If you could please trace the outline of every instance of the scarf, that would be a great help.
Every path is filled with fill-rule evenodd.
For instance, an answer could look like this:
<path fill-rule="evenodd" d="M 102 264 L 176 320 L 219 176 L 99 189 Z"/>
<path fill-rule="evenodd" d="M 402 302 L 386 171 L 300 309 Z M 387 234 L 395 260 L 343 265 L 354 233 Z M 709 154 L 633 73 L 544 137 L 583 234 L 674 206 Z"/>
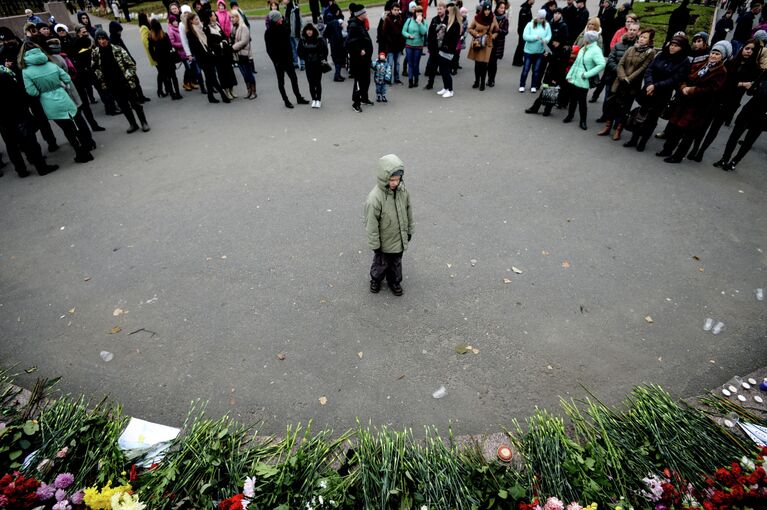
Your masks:
<path fill-rule="evenodd" d="M 208 46 L 207 36 L 204 32 L 200 24 L 193 23 L 189 26 L 194 35 L 202 45 L 207 52 Z"/>
<path fill-rule="evenodd" d="M 475 22 L 490 27 L 492 23 L 493 17 L 493 15 L 487 16 L 484 15 L 484 11 L 481 11 L 475 15 Z"/>
<path fill-rule="evenodd" d="M 706 63 L 698 72 L 697 75 L 700 78 L 704 77 L 710 70 L 715 68 L 718 65 L 722 63 L 720 62 L 713 62 L 709 60 Z"/>
<path fill-rule="evenodd" d="M 648 45 L 642 45 L 636 44 L 632 47 L 636 50 L 635 51 L 641 54 L 650 49 L 650 46 Z"/>
<path fill-rule="evenodd" d="M 496 13 L 495 16 L 497 21 L 499 25 L 507 18 L 507 13 L 505 13 L 502 15 L 500 15 Z"/>

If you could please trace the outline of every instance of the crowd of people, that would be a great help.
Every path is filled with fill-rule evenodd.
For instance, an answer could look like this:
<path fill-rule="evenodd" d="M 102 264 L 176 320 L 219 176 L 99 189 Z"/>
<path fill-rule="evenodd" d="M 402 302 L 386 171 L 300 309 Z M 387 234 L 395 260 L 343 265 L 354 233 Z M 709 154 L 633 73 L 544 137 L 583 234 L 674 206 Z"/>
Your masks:
<path fill-rule="evenodd" d="M 767 125 L 767 29 L 759 0 L 747 4 L 732 0 L 711 34 L 702 32 L 687 35 L 691 14 L 685 0 L 671 14 L 666 41 L 656 46 L 654 29 L 644 28 L 628 3 L 615 7 L 610 0 L 601 0 L 598 14 L 592 17 L 582 0 L 567 0 L 564 6 L 550 0 L 534 12 L 534 0 L 524 0 L 517 14 L 517 44 L 511 64 L 521 67 L 519 90 L 537 95 L 526 113 L 550 116 L 555 108 L 567 110 L 563 122 L 573 122 L 577 110 L 581 129 L 588 129 L 587 110 L 604 91 L 598 135 L 621 141 L 625 129 L 632 133 L 623 145 L 643 152 L 653 134 L 664 142 L 657 155 L 672 164 L 687 159 L 700 162 L 723 125 L 734 124 L 723 154 L 713 163 L 724 170 L 734 170 Z M 453 78 L 462 68 L 460 58 L 463 48 L 474 69 L 473 89 L 494 88 L 510 31 L 509 7 L 505 0 L 481 0 L 471 16 L 461 0 L 438 1 L 434 17 L 427 17 L 430 0 L 389 0 L 374 31 L 365 6 L 351 2 L 347 14 L 332 0 L 311 6 L 311 22 L 305 22 L 296 0 L 269 0 L 264 33 L 265 50 L 276 71 L 278 89 L 286 108 L 295 108 L 284 86 L 288 77 L 296 104 L 322 108 L 322 76 L 333 71 L 333 82 L 352 80 L 352 107 L 357 113 L 370 104 L 370 81 L 374 82 L 377 102 L 388 103 L 387 88 L 401 86 L 405 76 L 411 89 L 420 87 L 421 61 L 425 51 L 425 89 L 432 90 L 441 79 L 440 97 L 454 97 Z M 73 29 L 54 20 L 44 21 L 30 13 L 21 38 L 8 29 L 0 29 L 0 130 L 9 158 L 20 178 L 30 175 L 23 154 L 42 176 L 58 168 L 47 163 L 35 134 L 39 131 L 50 153 L 59 148 L 50 120 L 59 127 L 75 152 L 75 163 L 93 161 L 93 131 L 102 131 L 91 106 L 101 100 L 106 115 L 125 115 L 129 133 L 151 130 L 143 108 L 147 99 L 136 71 L 137 62 L 122 39 L 123 26 L 116 19 L 108 24 L 108 31 L 93 24 L 87 11 L 78 11 Z M 228 103 L 237 98 L 237 68 L 247 90 L 246 100 L 257 98 L 251 22 L 235 1 L 216 0 L 216 4 L 195 0 L 190 4 L 168 1 L 166 22 L 138 13 L 139 32 L 149 64 L 156 69 L 157 96 L 180 100 L 183 92 L 201 91 L 211 103 Z M 304 71 L 311 100 L 302 95 L 297 72 Z M 655 133 L 660 118 L 669 120 L 663 131 Z M 183 67 L 181 85 L 176 73 Z"/>

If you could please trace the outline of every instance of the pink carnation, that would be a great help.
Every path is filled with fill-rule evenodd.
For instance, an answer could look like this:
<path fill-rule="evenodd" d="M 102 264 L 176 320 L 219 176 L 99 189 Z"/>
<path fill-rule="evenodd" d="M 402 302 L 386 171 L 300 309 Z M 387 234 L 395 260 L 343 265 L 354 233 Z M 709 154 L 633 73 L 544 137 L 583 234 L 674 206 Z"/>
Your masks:
<path fill-rule="evenodd" d="M 60 502 L 65 500 L 67 495 L 66 496 L 66 492 L 62 489 L 57 489 L 55 495 L 57 502 Z"/>
<path fill-rule="evenodd" d="M 72 507 L 66 499 L 64 499 L 55 504 L 52 508 L 52 510 L 72 510 Z"/>
<path fill-rule="evenodd" d="M 564 510 L 564 503 L 560 500 L 554 497 L 549 497 L 544 505 L 544 510 Z"/>
<path fill-rule="evenodd" d="M 583 507 L 576 502 L 572 502 L 565 508 L 568 510 L 583 510 Z"/>
<path fill-rule="evenodd" d="M 68 450 L 68 446 L 67 448 L 66 446 L 56 453 L 56 457 L 60 459 L 62 459 L 67 456 Z"/>

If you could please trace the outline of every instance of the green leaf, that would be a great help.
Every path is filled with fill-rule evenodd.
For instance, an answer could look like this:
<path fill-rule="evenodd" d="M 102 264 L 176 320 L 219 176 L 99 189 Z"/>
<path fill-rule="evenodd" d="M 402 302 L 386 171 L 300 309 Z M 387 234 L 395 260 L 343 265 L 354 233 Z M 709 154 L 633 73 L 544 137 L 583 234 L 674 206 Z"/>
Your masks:
<path fill-rule="evenodd" d="M 204 494 L 206 490 L 207 490 L 213 485 L 210 483 L 205 483 L 200 489 L 200 494 Z"/>
<path fill-rule="evenodd" d="M 289 508 L 287 504 L 283 504 L 273 509 L 276 510 L 289 510 Z"/>
<path fill-rule="evenodd" d="M 498 497 L 500 497 L 502 499 L 507 499 L 508 495 L 508 492 L 504 489 L 500 489 L 498 492 Z"/>
<path fill-rule="evenodd" d="M 23 439 L 18 442 L 19 447 L 25 450 L 30 448 L 31 444 L 31 442 L 27 440 Z"/>
<path fill-rule="evenodd" d="M 591 470 L 593 469 L 595 464 L 595 460 L 592 458 L 590 457 L 585 460 L 586 469 Z"/>
<path fill-rule="evenodd" d="M 40 428 L 39 423 L 36 422 L 31 420 L 29 420 L 25 422 L 23 426 L 23 430 L 26 435 L 33 435 L 38 432 Z"/>
<path fill-rule="evenodd" d="M 526 489 L 518 483 L 511 488 L 510 492 L 513 499 L 516 500 L 522 499 L 526 494 Z"/>
<path fill-rule="evenodd" d="M 255 472 L 258 478 L 268 478 L 273 476 L 278 473 L 278 467 L 261 463 L 257 463 L 255 467 Z"/>
<path fill-rule="evenodd" d="M 219 432 L 218 437 L 220 439 L 221 439 L 225 436 L 226 436 L 228 432 L 228 428 L 225 428 Z"/>
<path fill-rule="evenodd" d="M 8 454 L 8 458 L 13 461 L 21 456 L 23 452 L 23 450 L 17 450 L 13 451 Z"/>

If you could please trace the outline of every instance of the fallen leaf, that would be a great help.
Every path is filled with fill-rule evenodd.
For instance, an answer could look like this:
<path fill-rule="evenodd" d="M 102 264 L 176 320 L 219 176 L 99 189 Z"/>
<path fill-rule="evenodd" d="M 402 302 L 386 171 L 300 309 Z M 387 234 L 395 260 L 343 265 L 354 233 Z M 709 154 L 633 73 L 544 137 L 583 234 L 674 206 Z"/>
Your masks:
<path fill-rule="evenodd" d="M 521 274 L 524 272 L 518 268 L 514 266 L 511 267 L 512 271 L 517 274 Z"/>
<path fill-rule="evenodd" d="M 74 314 L 76 309 L 76 308 L 75 309 L 74 307 L 67 312 L 70 314 Z"/>
<path fill-rule="evenodd" d="M 125 313 L 123 309 L 119 308 L 116 308 L 113 312 L 113 316 L 117 317 L 122 315 Z"/>
<path fill-rule="evenodd" d="M 361 359 L 363 358 L 363 352 L 361 351 L 357 353 L 358 358 Z"/>
<path fill-rule="evenodd" d="M 116 334 L 122 331 L 122 328 L 118 326 L 116 326 L 112 328 L 111 327 L 110 334 Z"/>
<path fill-rule="evenodd" d="M 324 395 L 319 398 L 319 404 L 323 406 L 327 404 L 328 400 L 328 398 Z"/>
<path fill-rule="evenodd" d="M 445 264 L 447 265 L 447 268 L 451 268 L 452 266 L 453 265 L 449 263 Z"/>
<path fill-rule="evenodd" d="M 571 265 L 569 261 L 568 260 L 564 260 L 562 263 L 562 267 L 566 269 L 571 267 Z"/>
<path fill-rule="evenodd" d="M 476 266 L 477 262 L 477 260 L 475 259 L 471 259 L 470 262 L 471 266 L 474 267 Z"/>
<path fill-rule="evenodd" d="M 286 358 L 286 354 L 282 352 L 281 352 L 277 354 L 276 357 L 279 360 L 285 360 Z"/>
<path fill-rule="evenodd" d="M 702 267 L 701 266 L 698 270 L 700 271 L 698 272 L 704 272 L 704 268 Z"/>
<path fill-rule="evenodd" d="M 230 398 L 229 400 L 229 404 L 230 406 L 234 406 L 236 402 L 237 401 L 233 398 Z"/>
<path fill-rule="evenodd" d="M 700 257 L 694 255 L 693 257 L 692 255 L 692 259 L 696 261 L 700 261 Z"/>
<path fill-rule="evenodd" d="M 549 370 L 553 370 L 553 367 L 551 365 L 547 365 L 547 369 Z"/>
<path fill-rule="evenodd" d="M 471 352 L 474 354 L 479 354 L 480 350 L 474 347 L 471 347 Z"/>
<path fill-rule="evenodd" d="M 541 250 L 543 251 L 541 252 L 543 256 L 548 256 L 551 254 L 547 251 L 545 250 Z"/>
<path fill-rule="evenodd" d="M 717 362 L 713 359 L 711 359 L 710 358 L 709 363 L 714 364 Z"/>
<path fill-rule="evenodd" d="M 512 283 L 512 280 L 508 278 L 503 278 L 503 282 L 504 284 L 508 284 Z"/>
<path fill-rule="evenodd" d="M 662 359 L 664 358 L 660 357 L 658 358 L 658 362 L 662 362 Z"/>
<path fill-rule="evenodd" d="M 646 316 L 645 316 L 644 320 L 648 323 L 653 324 L 651 323 L 655 323 L 654 322 L 653 318 L 650 315 Z"/>
<path fill-rule="evenodd" d="M 38 370 L 37 366 L 32 366 L 26 369 L 25 368 L 25 372 L 29 374 L 36 372 Z"/>
<path fill-rule="evenodd" d="M 456 346 L 454 350 L 458 354 L 462 354 L 460 355 L 466 354 L 471 351 L 471 346 L 466 344 L 463 344 Z"/>
<path fill-rule="evenodd" d="M 85 278 L 84 276 L 84 281 L 86 282 L 91 280 L 91 277 L 90 276 L 86 276 Z"/>
<path fill-rule="evenodd" d="M 406 376 L 407 375 L 404 374 L 400 375 L 397 379 L 397 380 L 401 380 L 405 378 Z"/>

